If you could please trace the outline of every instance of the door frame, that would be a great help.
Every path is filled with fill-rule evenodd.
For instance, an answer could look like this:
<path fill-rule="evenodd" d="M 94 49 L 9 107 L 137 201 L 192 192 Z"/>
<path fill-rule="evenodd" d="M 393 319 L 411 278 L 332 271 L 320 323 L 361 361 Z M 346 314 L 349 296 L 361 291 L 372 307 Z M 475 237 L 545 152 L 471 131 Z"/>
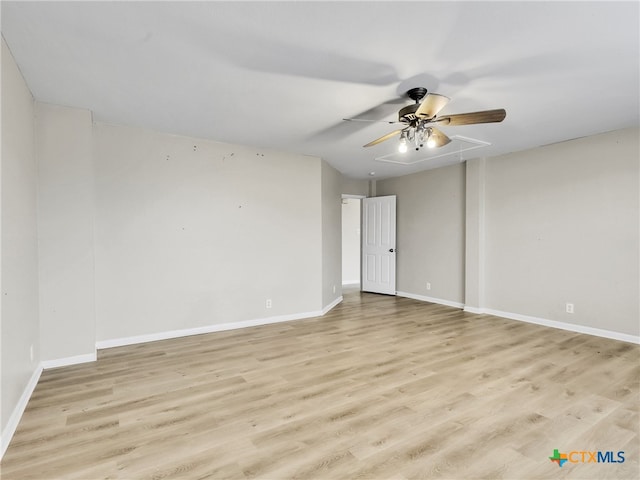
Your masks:
<path fill-rule="evenodd" d="M 342 194 L 340 199 L 355 199 L 359 200 L 360 204 L 360 215 L 358 228 L 360 229 L 360 239 L 358 243 L 358 255 L 359 269 L 358 267 L 359 275 L 359 279 L 360 291 L 362 288 L 362 199 L 367 198 L 367 195 L 349 194 Z M 341 224 L 341 235 L 343 234 L 342 229 L 342 221 Z M 341 272 L 342 270 L 342 256 L 341 258 Z"/>

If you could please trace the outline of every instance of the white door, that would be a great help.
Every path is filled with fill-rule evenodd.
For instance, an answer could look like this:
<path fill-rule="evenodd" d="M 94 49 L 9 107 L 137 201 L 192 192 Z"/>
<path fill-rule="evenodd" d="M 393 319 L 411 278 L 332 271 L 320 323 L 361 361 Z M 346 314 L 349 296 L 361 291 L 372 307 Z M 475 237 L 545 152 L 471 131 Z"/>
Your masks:
<path fill-rule="evenodd" d="M 362 199 L 362 291 L 394 295 L 396 291 L 395 279 L 396 259 L 396 195 L 366 198 Z"/>

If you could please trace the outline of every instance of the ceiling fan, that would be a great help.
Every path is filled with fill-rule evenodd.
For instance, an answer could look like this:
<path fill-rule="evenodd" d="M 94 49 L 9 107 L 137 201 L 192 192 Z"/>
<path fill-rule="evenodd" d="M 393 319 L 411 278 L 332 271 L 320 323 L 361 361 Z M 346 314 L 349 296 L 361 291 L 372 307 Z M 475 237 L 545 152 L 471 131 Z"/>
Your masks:
<path fill-rule="evenodd" d="M 428 94 L 426 88 L 418 87 L 408 90 L 407 95 L 416 103 L 399 109 L 397 122 L 384 122 L 389 124 L 400 123 L 407 125 L 401 129 L 396 130 L 368 143 L 364 147 L 374 146 L 400 134 L 400 141 L 399 152 L 406 152 L 409 143 L 414 143 L 417 151 L 426 144 L 429 148 L 441 147 L 451 142 L 450 138 L 435 126 L 452 126 L 501 122 L 506 116 L 506 110 L 498 109 L 459 114 L 436 116 L 450 100 L 448 97 L 433 93 Z M 349 121 L 376 121 L 361 119 L 343 119 Z"/>

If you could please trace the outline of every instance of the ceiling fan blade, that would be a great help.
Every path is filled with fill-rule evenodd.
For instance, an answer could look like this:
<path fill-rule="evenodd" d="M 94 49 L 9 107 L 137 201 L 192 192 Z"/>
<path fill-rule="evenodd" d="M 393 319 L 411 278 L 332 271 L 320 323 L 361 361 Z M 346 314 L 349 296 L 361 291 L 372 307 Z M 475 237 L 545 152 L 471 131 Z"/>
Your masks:
<path fill-rule="evenodd" d="M 486 123 L 494 123 L 501 122 L 506 116 L 506 111 L 503 109 L 497 109 L 493 110 L 489 110 L 469 113 L 461 114 L 448 115 L 434 119 L 436 124 L 452 126 Z"/>
<path fill-rule="evenodd" d="M 400 123 L 396 121 L 378 120 L 368 119 L 354 118 L 343 118 L 342 121 L 359 122 L 380 123 L 393 124 Z"/>
<path fill-rule="evenodd" d="M 369 147 L 378 144 L 395 136 L 396 135 L 400 134 L 403 130 L 404 129 L 400 129 L 389 133 L 377 139 L 372 141 L 365 145 L 363 146 L 365 147 Z"/>
<path fill-rule="evenodd" d="M 423 101 L 415 112 L 416 117 L 429 119 L 434 117 L 451 99 L 443 95 L 435 94 L 427 94 Z"/>
<path fill-rule="evenodd" d="M 440 130 L 434 127 L 430 127 L 431 129 L 431 133 L 429 139 L 434 141 L 435 143 L 434 147 L 441 147 L 451 142 L 450 138 Z"/>

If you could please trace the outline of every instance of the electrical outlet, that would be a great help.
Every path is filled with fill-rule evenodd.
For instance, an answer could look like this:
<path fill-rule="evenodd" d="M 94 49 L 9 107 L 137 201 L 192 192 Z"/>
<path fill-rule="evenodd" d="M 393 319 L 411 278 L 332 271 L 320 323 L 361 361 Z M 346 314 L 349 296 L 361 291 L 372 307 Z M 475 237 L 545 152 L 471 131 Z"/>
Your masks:
<path fill-rule="evenodd" d="M 337 293 L 336 292 L 336 287 L 337 286 L 333 285 L 333 294 Z"/>
<path fill-rule="evenodd" d="M 426 284 L 426 290 L 431 290 L 431 284 L 432 283 L 428 282 Z"/>
<path fill-rule="evenodd" d="M 566 303 L 566 313 L 573 314 L 574 312 L 574 304 L 570 303 Z"/>
<path fill-rule="evenodd" d="M 270 299 L 266 299 L 266 307 L 267 309 L 272 308 L 272 300 Z"/>

